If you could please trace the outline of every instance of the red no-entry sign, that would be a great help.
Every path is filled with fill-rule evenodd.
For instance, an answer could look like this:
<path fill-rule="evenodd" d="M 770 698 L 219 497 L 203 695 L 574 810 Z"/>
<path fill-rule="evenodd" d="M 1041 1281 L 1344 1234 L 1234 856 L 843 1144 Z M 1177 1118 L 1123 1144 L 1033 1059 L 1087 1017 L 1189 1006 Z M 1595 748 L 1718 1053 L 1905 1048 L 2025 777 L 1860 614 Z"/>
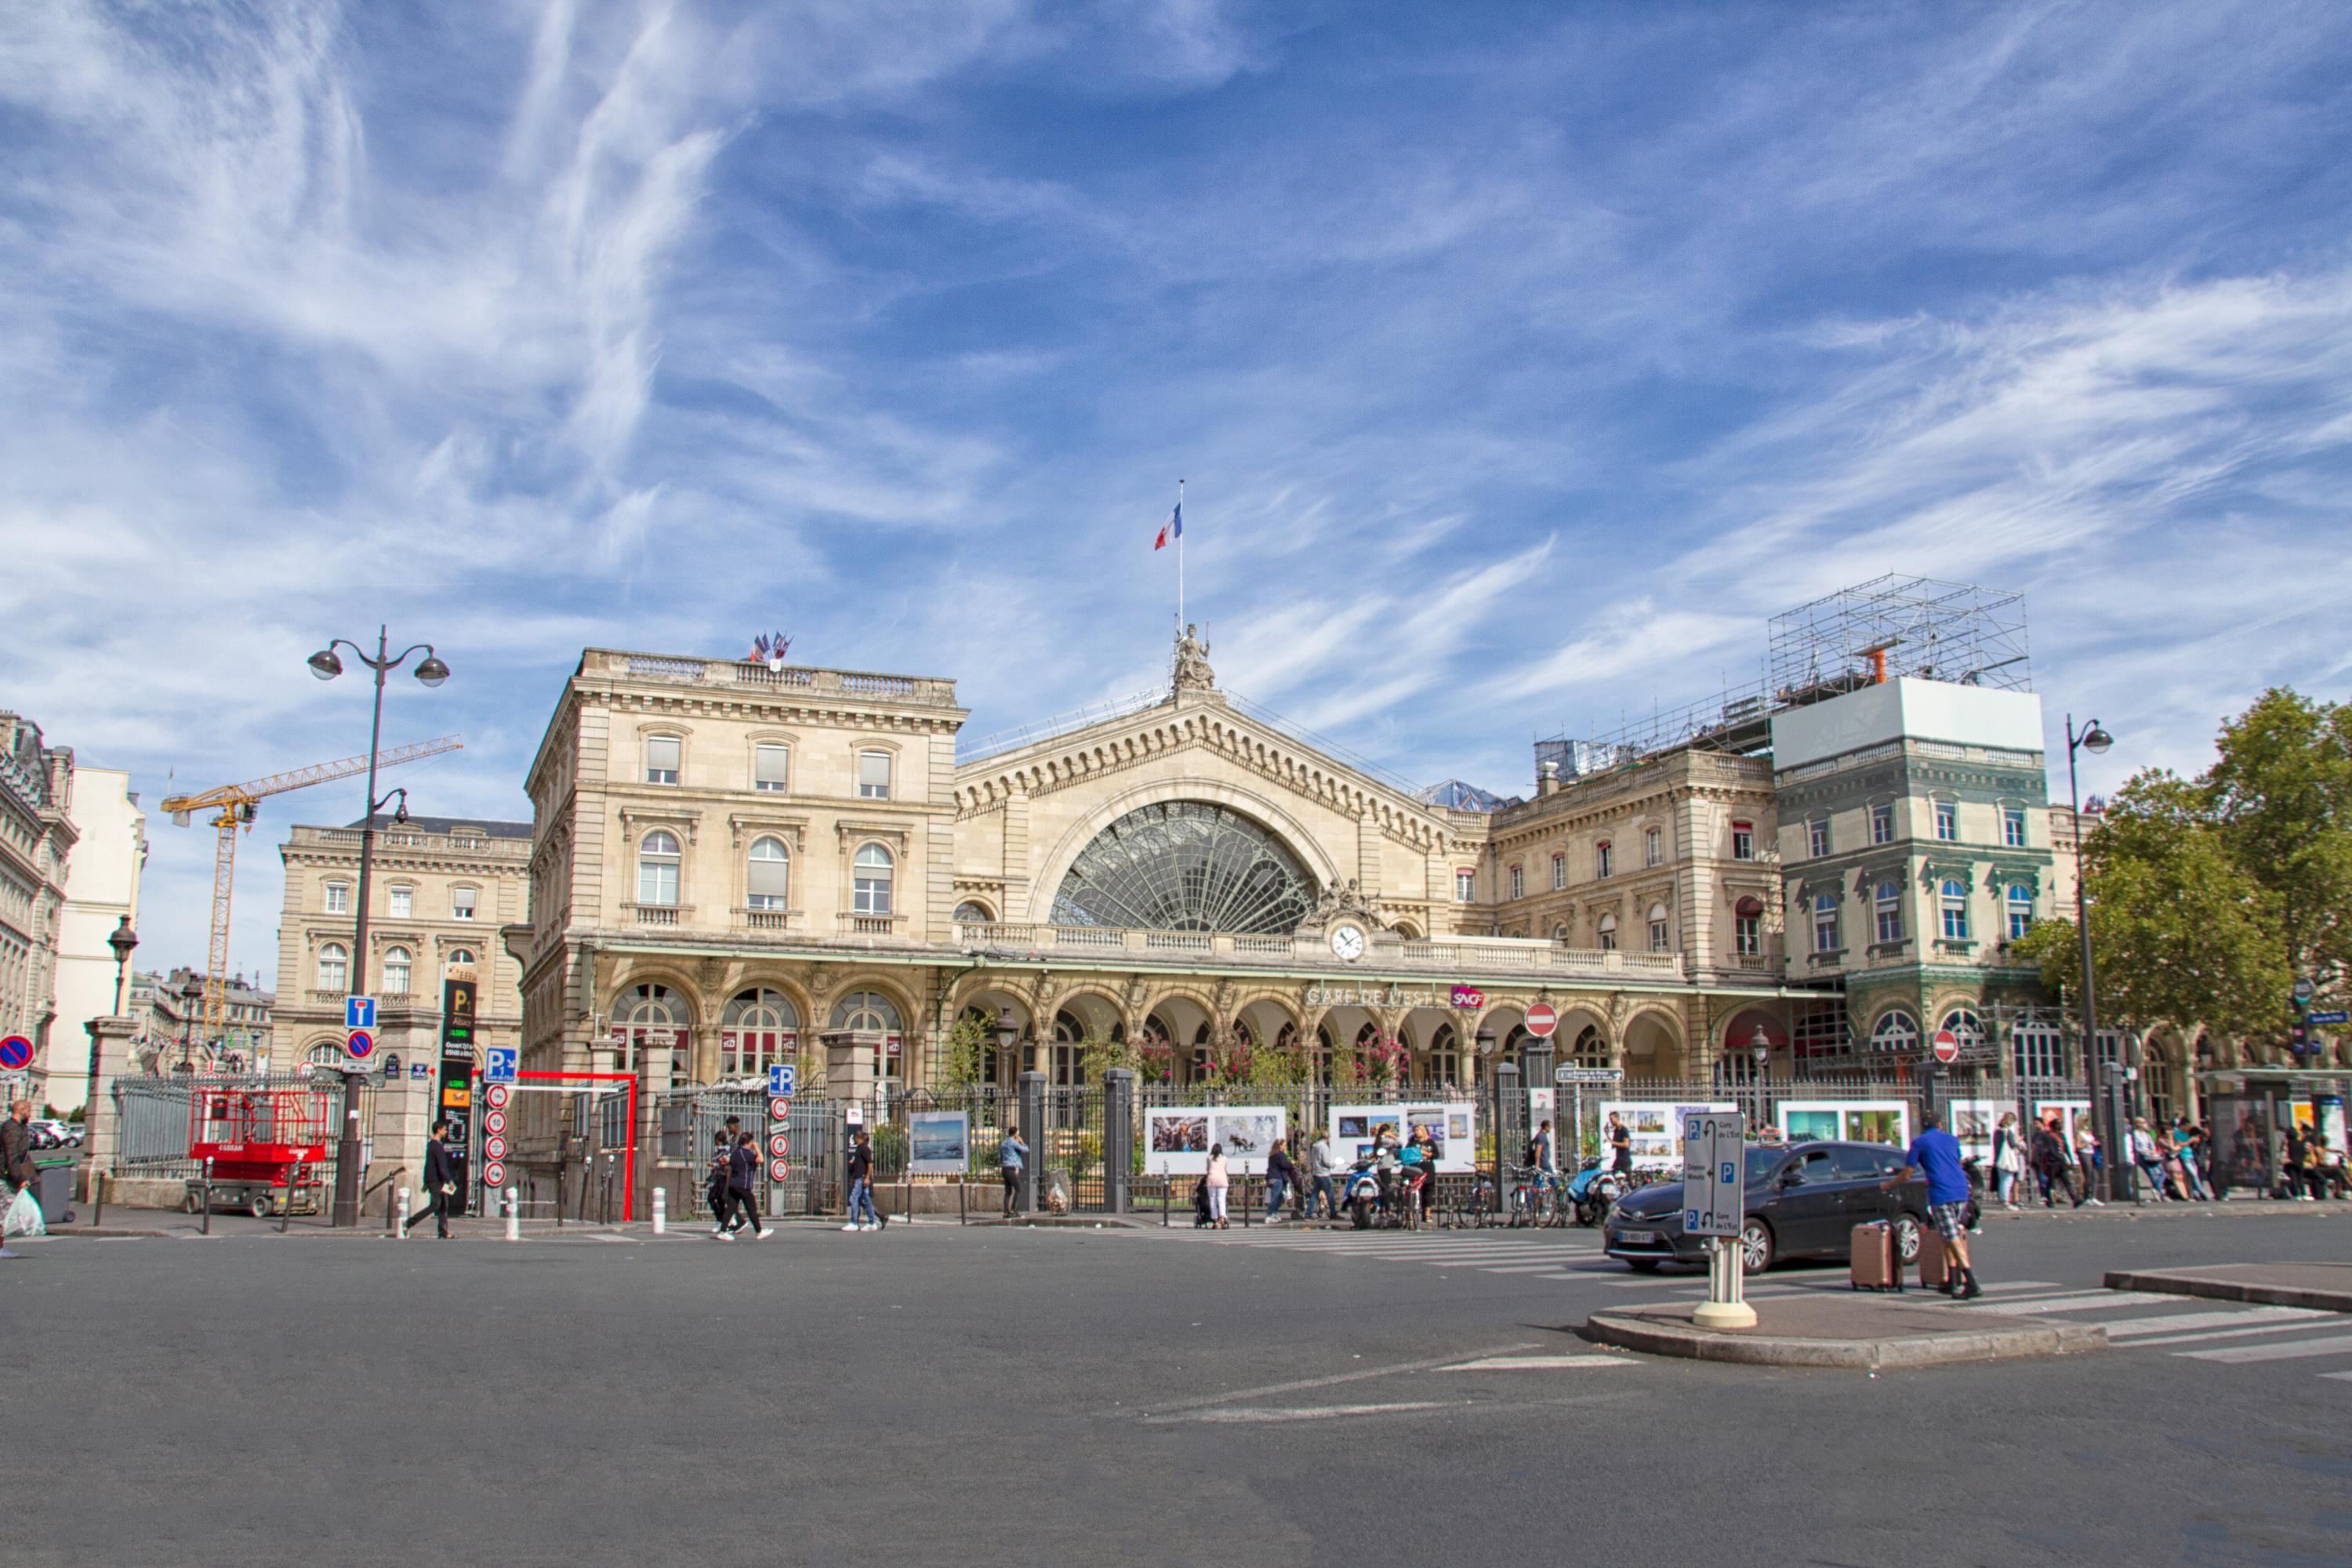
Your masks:
<path fill-rule="evenodd" d="M 1538 1003 L 1529 1006 L 1525 1016 L 1525 1025 L 1529 1034 L 1538 1038 L 1549 1038 L 1555 1033 L 1558 1024 L 1556 1010 L 1548 1004 Z"/>
<path fill-rule="evenodd" d="M 1956 1060 L 1959 1053 L 1959 1043 L 1954 1032 L 1948 1029 L 1940 1029 L 1934 1037 L 1932 1047 L 1936 1060 L 1940 1063 L 1950 1064 Z"/>

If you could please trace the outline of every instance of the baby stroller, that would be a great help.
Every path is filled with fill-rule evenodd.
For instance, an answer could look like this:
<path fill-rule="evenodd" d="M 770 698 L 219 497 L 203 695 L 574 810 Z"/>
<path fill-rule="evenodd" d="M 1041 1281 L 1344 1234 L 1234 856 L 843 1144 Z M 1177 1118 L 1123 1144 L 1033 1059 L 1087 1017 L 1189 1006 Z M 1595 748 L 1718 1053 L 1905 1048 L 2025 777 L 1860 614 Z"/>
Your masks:
<path fill-rule="evenodd" d="M 1212 1225 L 1212 1215 L 1205 1177 L 1196 1183 L 1193 1194 L 1193 1224 L 1195 1228 L 1206 1228 Z"/>

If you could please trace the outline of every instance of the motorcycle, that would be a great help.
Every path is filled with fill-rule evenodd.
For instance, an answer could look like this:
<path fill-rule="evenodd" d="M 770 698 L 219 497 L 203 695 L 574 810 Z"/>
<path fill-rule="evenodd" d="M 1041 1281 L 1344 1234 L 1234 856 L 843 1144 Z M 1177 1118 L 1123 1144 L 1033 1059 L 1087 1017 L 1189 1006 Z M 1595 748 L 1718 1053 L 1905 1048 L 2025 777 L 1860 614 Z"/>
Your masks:
<path fill-rule="evenodd" d="M 1601 1157 L 1594 1155 L 1583 1159 L 1575 1177 L 1570 1180 L 1567 1194 L 1578 1225 L 1588 1227 L 1599 1225 L 1625 1189 L 1622 1180 L 1616 1173 L 1602 1170 Z"/>
<path fill-rule="evenodd" d="M 1402 1228 L 1412 1225 L 1411 1194 L 1401 1167 L 1392 1162 L 1377 1164 L 1370 1159 L 1359 1159 L 1351 1167 L 1342 1186 L 1344 1208 L 1354 1229 Z"/>

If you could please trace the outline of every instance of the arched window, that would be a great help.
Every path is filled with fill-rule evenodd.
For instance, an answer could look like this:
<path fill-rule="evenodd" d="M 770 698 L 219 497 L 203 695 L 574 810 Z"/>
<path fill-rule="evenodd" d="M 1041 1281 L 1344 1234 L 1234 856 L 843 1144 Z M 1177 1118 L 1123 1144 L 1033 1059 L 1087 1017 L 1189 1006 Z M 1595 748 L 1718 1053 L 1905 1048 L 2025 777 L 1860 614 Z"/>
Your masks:
<path fill-rule="evenodd" d="M 887 917 L 892 913 L 893 860 L 887 849 L 879 845 L 868 844 L 856 852 L 854 864 L 854 912 L 860 915 Z"/>
<path fill-rule="evenodd" d="M 1836 952 L 1842 948 L 1838 900 L 1834 893 L 1823 892 L 1815 896 L 1813 903 L 1814 952 L 1823 953 Z"/>
<path fill-rule="evenodd" d="M 1647 919 L 1649 945 L 1652 952 L 1666 952 L 1670 946 L 1670 928 L 1667 910 L 1662 902 L 1650 907 Z"/>
<path fill-rule="evenodd" d="M 689 1060 L 690 1037 L 688 1027 L 688 1011 L 683 999 L 664 985 L 649 984 L 635 987 L 616 999 L 612 1010 L 611 1043 L 620 1051 L 622 1070 L 635 1071 L 642 1049 L 667 1047 L 680 1053 L 674 1059 L 682 1065 Z"/>
<path fill-rule="evenodd" d="M 1756 897 L 1748 896 L 1740 898 L 1735 907 L 1735 952 L 1741 957 L 1759 957 L 1761 953 L 1761 921 L 1764 911 L 1763 902 Z"/>
<path fill-rule="evenodd" d="M 1916 1052 L 1919 1044 L 1919 1031 L 1916 1020 L 1906 1012 L 1899 1008 L 1891 1011 L 1882 1017 L 1873 1030 L 1870 1043 L 1873 1052 L 1901 1053 Z"/>
<path fill-rule="evenodd" d="M 1939 1026 L 1939 1032 L 1948 1031 L 1953 1034 L 1964 1053 L 1971 1053 L 1982 1044 L 1983 1035 L 1980 1020 L 1976 1014 L 1967 1008 L 1955 1008 L 1946 1013 Z"/>
<path fill-rule="evenodd" d="M 2034 895 L 2032 888 L 2024 884 L 2011 884 L 2006 890 L 2008 936 L 2012 942 L 2023 938 L 2032 925 Z"/>
<path fill-rule="evenodd" d="M 405 947 L 394 946 L 385 951 L 383 965 L 383 990 L 389 995 L 404 995 L 411 990 L 412 959 L 410 952 Z"/>
<path fill-rule="evenodd" d="M 747 904 L 748 910 L 782 911 L 789 909 L 789 857 L 783 842 L 775 837 L 763 837 L 755 840 L 748 852 Z"/>
<path fill-rule="evenodd" d="M 899 1073 L 902 1037 L 900 1016 L 893 1002 L 882 994 L 862 991 L 850 994 L 836 1003 L 831 1014 L 830 1029 L 876 1032 L 885 1037 L 877 1053 L 876 1072 L 884 1079 L 896 1079 Z"/>
<path fill-rule="evenodd" d="M 1969 940 L 1968 888 L 1959 879 L 1946 879 L 1940 883 L 1939 895 L 1942 936 L 1945 941 L 1962 942 Z"/>
<path fill-rule="evenodd" d="M 1564 944 L 1569 941 L 1570 928 L 1564 922 L 1554 923 L 1550 935 L 1553 941 Z"/>
<path fill-rule="evenodd" d="M 1451 1025 L 1441 1025 L 1433 1036 L 1425 1060 L 1425 1070 L 1430 1087 L 1436 1088 L 1459 1084 L 1462 1080 L 1461 1059 L 1458 1038 Z"/>
<path fill-rule="evenodd" d="M 986 907 L 975 901 L 967 900 L 957 904 L 953 916 L 954 922 L 960 924 L 984 924 L 992 922 L 994 917 Z"/>
<path fill-rule="evenodd" d="M 677 838 L 667 831 L 656 830 L 646 835 L 640 846 L 638 894 L 637 902 L 643 905 L 674 907 L 679 903 L 681 853 Z"/>
<path fill-rule="evenodd" d="M 1579 1066 L 1609 1067 L 1609 1050 L 1597 1026 L 1588 1024 L 1581 1028 L 1575 1038 L 1572 1048 L 1573 1060 Z"/>
<path fill-rule="evenodd" d="M 1604 951 L 1614 951 L 1617 946 L 1617 926 L 1614 915 L 1604 913 L 1600 917 L 1596 927 L 1600 948 Z"/>
<path fill-rule="evenodd" d="M 312 1066 L 341 1069 L 350 1066 L 350 1059 L 341 1044 L 324 1042 L 310 1047 L 305 1058 Z"/>
<path fill-rule="evenodd" d="M 1901 889 L 1895 880 L 1884 880 L 1877 883 L 1874 891 L 1874 907 L 1876 941 L 1881 943 L 1896 943 L 1903 941 L 1903 926 L 1901 906 Z"/>
<path fill-rule="evenodd" d="M 445 963 L 445 972 L 463 968 L 471 969 L 475 963 L 475 956 L 469 949 L 459 948 L 451 950 Z"/>
<path fill-rule="evenodd" d="M 328 943 L 320 950 L 317 963 L 317 987 L 323 992 L 341 992 L 346 989 L 348 979 L 348 951 L 341 944 Z"/>
<path fill-rule="evenodd" d="M 795 1058 L 799 1023 L 796 1009 L 788 996 L 775 990 L 763 988 L 739 993 L 721 1011 L 719 1071 L 720 1078 L 764 1077 L 771 1066 Z"/>

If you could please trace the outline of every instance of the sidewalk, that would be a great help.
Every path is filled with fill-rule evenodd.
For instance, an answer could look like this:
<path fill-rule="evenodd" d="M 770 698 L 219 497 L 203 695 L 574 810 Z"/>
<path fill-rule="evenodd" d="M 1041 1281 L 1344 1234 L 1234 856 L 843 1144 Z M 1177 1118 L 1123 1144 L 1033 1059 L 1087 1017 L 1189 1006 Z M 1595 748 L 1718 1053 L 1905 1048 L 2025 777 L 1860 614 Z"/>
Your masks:
<path fill-rule="evenodd" d="M 2058 1321 L 2024 1321 L 1873 1294 L 1824 1292 L 1817 1299 L 1773 1298 L 1767 1325 L 1743 1330 L 1705 1329 L 1693 1323 L 1694 1302 L 1613 1309 L 1591 1314 L 1583 1336 L 1599 1343 L 1647 1353 L 1752 1364 L 1874 1370 L 2084 1352 L 2106 1348 L 2104 1329 Z"/>
<path fill-rule="evenodd" d="M 2206 1266 L 2187 1269 L 2108 1270 L 2103 1283 L 2111 1289 L 2175 1294 L 2246 1303 L 2352 1313 L 2352 1262 L 2306 1262 Z"/>

